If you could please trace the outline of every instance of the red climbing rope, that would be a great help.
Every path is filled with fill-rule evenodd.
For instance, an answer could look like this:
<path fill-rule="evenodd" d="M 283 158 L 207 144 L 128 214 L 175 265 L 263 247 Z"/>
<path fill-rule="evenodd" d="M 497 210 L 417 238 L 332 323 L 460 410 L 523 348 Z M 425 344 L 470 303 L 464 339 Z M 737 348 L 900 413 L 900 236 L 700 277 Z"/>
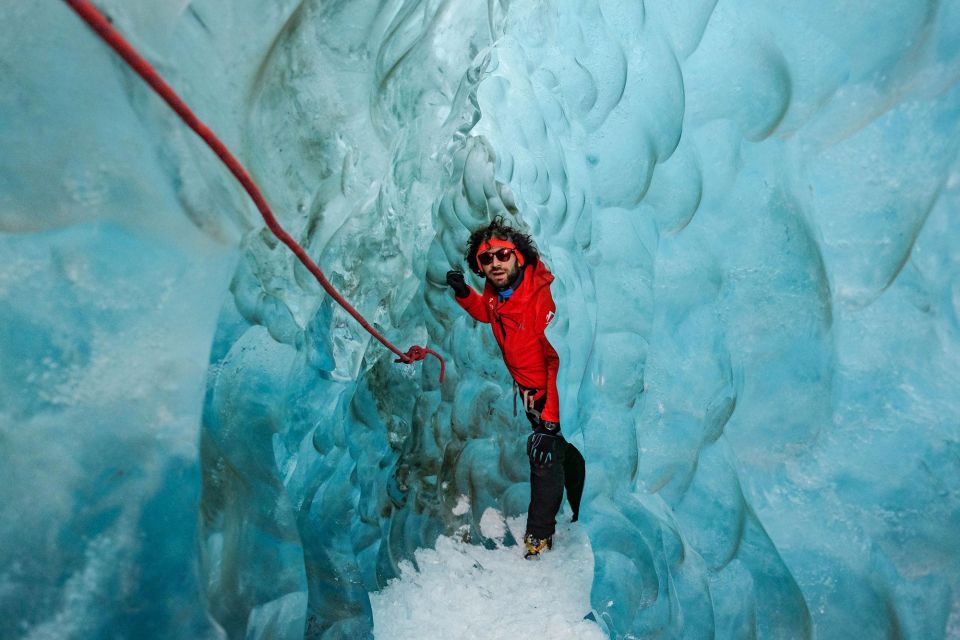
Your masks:
<path fill-rule="evenodd" d="M 196 116 L 176 93 L 156 71 L 112 26 L 106 17 L 88 0 L 64 0 L 108 45 L 116 51 L 131 68 L 147 82 L 150 86 L 213 151 L 229 169 L 251 197 L 270 231 L 289 248 L 314 276 L 328 294 L 359 322 L 362 327 L 400 358 L 394 361 L 408 364 L 425 359 L 428 354 L 436 357 L 440 362 L 440 383 L 443 381 L 445 366 L 443 358 L 436 352 L 425 347 L 413 346 L 406 353 L 402 352 L 375 329 L 340 295 L 305 251 L 280 225 L 254 181 L 241 164 L 203 122 Z"/>

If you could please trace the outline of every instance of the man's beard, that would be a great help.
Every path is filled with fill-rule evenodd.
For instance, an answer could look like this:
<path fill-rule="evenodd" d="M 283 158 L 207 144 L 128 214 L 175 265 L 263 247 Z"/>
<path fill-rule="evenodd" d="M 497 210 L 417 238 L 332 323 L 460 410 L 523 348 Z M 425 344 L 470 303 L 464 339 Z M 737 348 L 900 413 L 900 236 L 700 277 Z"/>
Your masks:
<path fill-rule="evenodd" d="M 506 279 L 502 285 L 498 285 L 491 280 L 491 284 L 496 291 L 503 291 L 511 288 L 516 284 L 522 269 L 516 264 L 514 264 L 513 269 L 507 272 L 507 276 Z"/>

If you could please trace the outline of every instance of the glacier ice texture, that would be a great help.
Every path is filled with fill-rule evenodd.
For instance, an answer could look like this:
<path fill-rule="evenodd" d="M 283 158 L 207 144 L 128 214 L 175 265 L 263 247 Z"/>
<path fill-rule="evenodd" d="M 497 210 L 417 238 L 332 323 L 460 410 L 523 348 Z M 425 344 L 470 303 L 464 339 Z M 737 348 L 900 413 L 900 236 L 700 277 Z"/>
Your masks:
<path fill-rule="evenodd" d="M 478 523 L 488 507 L 519 515 L 528 499 L 524 425 L 512 415 L 510 383 L 489 330 L 464 316 L 443 283 L 472 229 L 501 213 L 530 230 L 554 272 L 563 430 L 585 453 L 588 477 L 581 519 L 595 553 L 592 614 L 611 637 L 784 638 L 958 638 L 960 625 L 960 1 L 608 0 L 281 0 L 270 2 L 104 0 L 99 5 L 249 168 L 281 220 L 352 304 L 401 348 L 426 343 L 447 358 L 444 383 L 435 360 L 405 367 L 349 318 L 263 226 L 245 195 L 211 153 L 61 2 L 7 3 L 0 37 L 0 638 L 342 638 L 374 635 L 369 597 L 442 533 L 489 545 Z"/>

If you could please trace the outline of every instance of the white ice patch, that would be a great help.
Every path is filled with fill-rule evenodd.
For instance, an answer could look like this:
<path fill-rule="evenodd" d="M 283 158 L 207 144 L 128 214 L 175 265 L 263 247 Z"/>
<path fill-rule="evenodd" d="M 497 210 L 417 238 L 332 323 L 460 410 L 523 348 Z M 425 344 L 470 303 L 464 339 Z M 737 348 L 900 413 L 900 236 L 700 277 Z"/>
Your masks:
<path fill-rule="evenodd" d="M 589 599 L 595 561 L 585 531 L 576 524 L 561 524 L 554 538 L 554 550 L 545 553 L 540 560 L 529 561 L 522 558 L 522 546 L 502 547 L 490 550 L 447 537 L 438 538 L 435 549 L 421 549 L 415 553 L 420 572 L 407 562 L 401 563 L 401 577 L 390 582 L 381 592 L 371 594 L 376 640 L 390 640 L 482 638 L 486 640 L 532 638 L 601 640 L 606 637 L 596 625 L 582 618 L 590 611 Z M 523 516 L 507 522 L 515 538 L 523 539 Z M 488 536 L 482 521 L 503 523 L 503 516 L 489 509 L 482 518 L 481 529 Z"/>
<path fill-rule="evenodd" d="M 483 513 L 479 524 L 482 535 L 486 537 L 502 543 L 506 533 L 506 523 L 501 513 L 493 508 L 487 508 Z"/>
<path fill-rule="evenodd" d="M 452 513 L 457 516 L 461 516 L 465 514 L 469 511 L 470 507 L 470 501 L 468 495 L 460 495 L 457 503 L 452 510 Z"/>

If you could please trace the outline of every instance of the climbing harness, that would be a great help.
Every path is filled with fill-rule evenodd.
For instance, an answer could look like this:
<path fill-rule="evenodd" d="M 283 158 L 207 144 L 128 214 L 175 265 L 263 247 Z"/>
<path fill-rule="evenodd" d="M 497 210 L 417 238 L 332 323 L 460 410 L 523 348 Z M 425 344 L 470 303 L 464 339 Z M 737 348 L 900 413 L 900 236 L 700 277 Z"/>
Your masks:
<path fill-rule="evenodd" d="M 522 405 L 525 412 L 528 416 L 532 415 L 536 420 L 540 419 L 541 411 L 537 409 L 537 405 L 542 398 L 546 395 L 546 389 L 542 390 L 520 386 L 514 379 L 513 384 L 513 416 L 518 416 L 517 407 L 518 394 L 522 399 Z"/>
<path fill-rule="evenodd" d="M 252 199 L 270 231 L 293 252 L 300 261 L 313 275 L 327 293 L 376 339 L 398 356 L 394 362 L 408 364 L 425 359 L 427 355 L 434 355 L 440 362 L 440 382 L 443 382 L 445 366 L 443 358 L 437 352 L 425 347 L 413 346 L 406 352 L 401 351 L 378 332 L 336 290 L 306 252 L 280 225 L 256 184 L 242 165 L 204 123 L 199 119 L 161 76 L 112 25 L 108 19 L 88 0 L 64 0 L 126 63 L 135 72 L 174 110 L 184 123 L 194 131 L 220 159 L 240 183 Z"/>

